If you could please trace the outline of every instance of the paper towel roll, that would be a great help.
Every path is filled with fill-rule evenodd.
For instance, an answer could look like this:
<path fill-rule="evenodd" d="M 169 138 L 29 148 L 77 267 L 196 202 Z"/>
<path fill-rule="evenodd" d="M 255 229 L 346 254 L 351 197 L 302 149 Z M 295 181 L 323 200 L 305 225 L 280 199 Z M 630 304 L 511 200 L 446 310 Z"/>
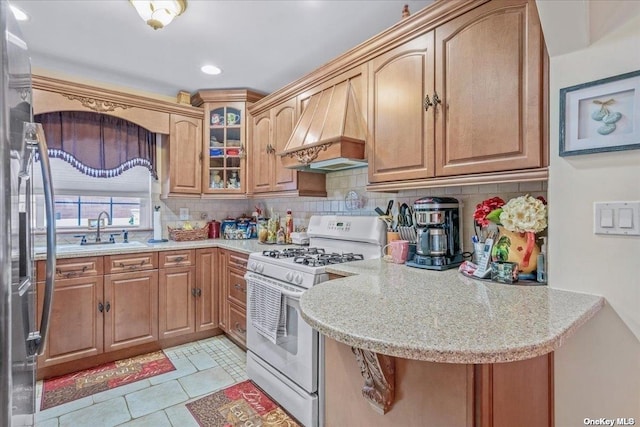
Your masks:
<path fill-rule="evenodd" d="M 153 214 L 153 239 L 158 241 L 163 239 L 162 238 L 162 231 L 161 216 L 161 212 L 159 211 L 154 211 Z"/>

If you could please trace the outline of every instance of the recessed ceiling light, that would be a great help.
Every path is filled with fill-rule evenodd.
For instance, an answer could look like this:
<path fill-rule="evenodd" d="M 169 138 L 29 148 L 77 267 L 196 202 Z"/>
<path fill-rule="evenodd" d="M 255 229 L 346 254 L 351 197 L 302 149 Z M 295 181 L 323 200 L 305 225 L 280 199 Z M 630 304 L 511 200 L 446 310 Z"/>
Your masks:
<path fill-rule="evenodd" d="M 206 74 L 215 75 L 217 75 L 221 73 L 222 71 L 221 69 L 213 65 L 205 65 L 201 67 L 201 71 Z"/>
<path fill-rule="evenodd" d="M 29 17 L 24 11 L 13 5 L 10 5 L 10 8 L 13 13 L 14 17 L 19 21 L 26 21 L 30 18 Z"/>

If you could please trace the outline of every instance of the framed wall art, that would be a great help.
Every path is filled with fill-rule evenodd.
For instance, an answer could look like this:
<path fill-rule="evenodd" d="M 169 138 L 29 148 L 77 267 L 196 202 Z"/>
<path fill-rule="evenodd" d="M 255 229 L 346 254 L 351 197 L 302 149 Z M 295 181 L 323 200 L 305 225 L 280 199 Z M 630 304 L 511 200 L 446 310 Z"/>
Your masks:
<path fill-rule="evenodd" d="M 636 149 L 640 149 L 640 70 L 628 73 L 561 89 L 560 94 L 560 156 L 567 156 L 603 152 Z"/>

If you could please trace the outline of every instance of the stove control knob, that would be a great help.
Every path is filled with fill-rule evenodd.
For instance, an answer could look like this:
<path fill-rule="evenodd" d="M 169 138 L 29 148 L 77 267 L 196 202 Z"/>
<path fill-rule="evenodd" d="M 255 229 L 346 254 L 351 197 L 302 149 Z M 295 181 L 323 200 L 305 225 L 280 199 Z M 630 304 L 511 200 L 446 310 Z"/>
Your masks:
<path fill-rule="evenodd" d="M 293 273 L 289 271 L 288 273 L 287 271 L 285 278 L 286 276 L 286 280 L 290 282 L 293 281 Z"/>
<path fill-rule="evenodd" d="M 295 281 L 297 284 L 301 284 L 303 280 L 303 278 L 301 274 L 296 274 L 295 277 Z"/>
<path fill-rule="evenodd" d="M 255 271 L 253 272 L 257 271 L 257 263 L 254 261 L 255 262 L 251 262 L 250 267 L 249 265 L 250 270 Z"/>
<path fill-rule="evenodd" d="M 258 273 L 262 273 L 264 269 L 264 264 L 260 264 L 262 263 L 258 264 L 257 263 L 256 270 Z"/>

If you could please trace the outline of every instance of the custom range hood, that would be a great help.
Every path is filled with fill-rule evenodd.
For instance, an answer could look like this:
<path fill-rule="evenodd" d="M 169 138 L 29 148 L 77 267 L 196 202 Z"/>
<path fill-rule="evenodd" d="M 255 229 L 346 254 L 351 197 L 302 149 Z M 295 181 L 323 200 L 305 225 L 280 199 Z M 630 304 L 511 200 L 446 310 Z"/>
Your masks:
<path fill-rule="evenodd" d="M 314 94 L 308 99 L 307 104 L 284 150 L 280 153 L 282 164 L 288 168 L 312 171 L 332 171 L 365 166 L 367 165 L 365 154 L 366 125 L 361 106 L 358 101 L 362 92 L 362 79 L 360 74 Z"/>

